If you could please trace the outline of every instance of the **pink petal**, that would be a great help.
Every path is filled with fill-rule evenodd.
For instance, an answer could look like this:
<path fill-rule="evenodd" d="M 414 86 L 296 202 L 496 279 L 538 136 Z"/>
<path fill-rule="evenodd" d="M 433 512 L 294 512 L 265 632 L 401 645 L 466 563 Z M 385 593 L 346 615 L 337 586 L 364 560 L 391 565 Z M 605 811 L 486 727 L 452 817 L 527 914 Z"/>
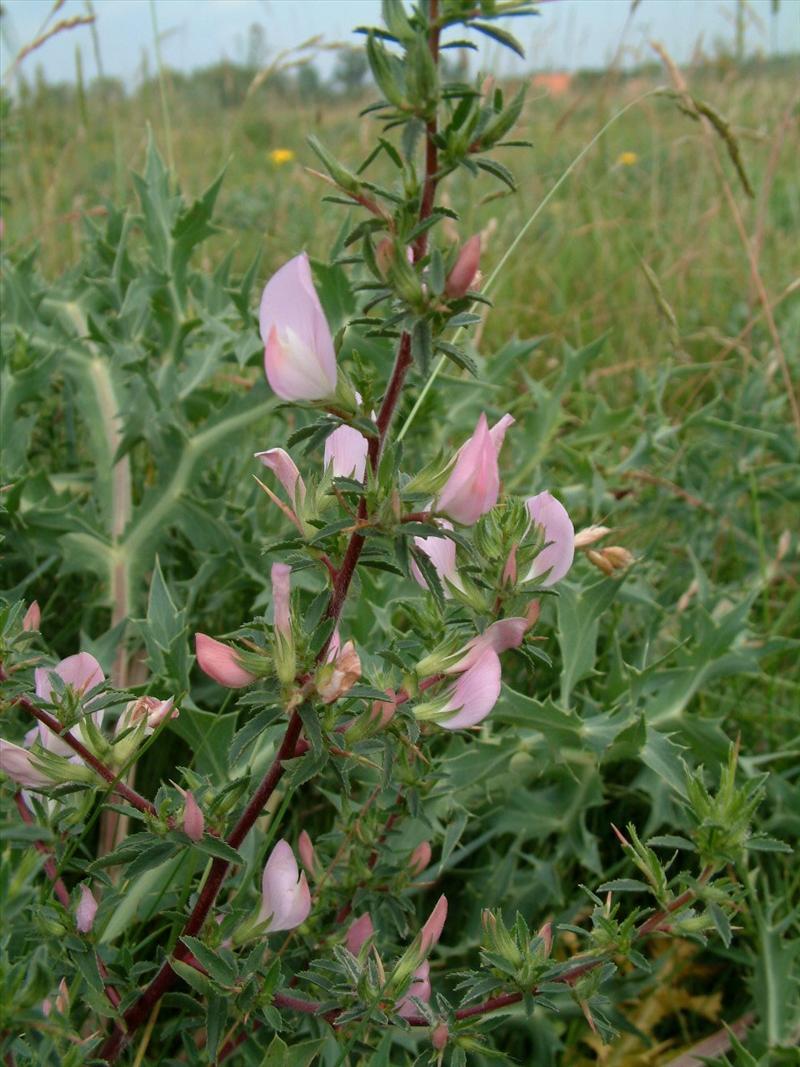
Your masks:
<path fill-rule="evenodd" d="M 50 674 L 55 673 L 80 697 L 106 680 L 102 669 L 94 656 L 85 651 L 62 659 L 53 669 L 37 668 L 34 673 L 36 695 L 43 700 L 51 701 L 53 689 Z M 41 722 L 38 727 L 40 741 L 44 748 L 55 754 L 70 757 L 74 755 L 72 750 L 57 734 Z M 95 724 L 99 726 L 102 722 L 103 711 L 92 714 Z M 83 729 L 79 726 L 70 732 L 83 736 Z"/>
<path fill-rule="evenodd" d="M 441 727 L 452 730 L 470 727 L 479 723 L 490 713 L 499 697 L 501 688 L 501 667 L 498 655 L 492 647 L 486 647 L 471 666 L 462 673 L 450 691 L 447 710 L 456 712 L 451 718 L 437 722 Z"/>
<path fill-rule="evenodd" d="M 454 468 L 438 499 L 437 508 L 447 514 L 456 521 L 466 525 L 471 525 L 496 504 L 499 493 L 499 475 L 496 451 L 489 432 L 485 414 L 481 414 L 473 435 L 460 449 Z"/>
<path fill-rule="evenodd" d="M 441 894 L 431 914 L 422 928 L 420 936 L 420 950 L 425 957 L 429 952 L 439 941 L 447 915 L 448 907 L 447 898 Z"/>
<path fill-rule="evenodd" d="M 422 873 L 430 864 L 432 853 L 431 844 L 427 841 L 423 841 L 413 850 L 409 858 L 408 865 L 412 875 L 416 876 Z"/>
<path fill-rule="evenodd" d="M 37 668 L 35 672 L 35 689 L 37 697 L 50 701 L 52 692 L 50 673 L 55 673 L 69 686 L 80 695 L 102 683 L 105 679 L 102 669 L 96 659 L 86 651 L 64 658 L 51 670 L 44 668 Z"/>
<path fill-rule="evenodd" d="M 296 512 L 305 497 L 305 485 L 296 465 L 289 454 L 283 448 L 274 448 L 262 452 L 256 453 L 255 458 L 259 459 L 263 465 L 274 473 L 283 487 Z"/>
<path fill-rule="evenodd" d="M 336 389 L 337 371 L 333 340 L 311 277 L 311 271 L 307 255 L 303 253 L 285 264 L 269 280 L 263 292 L 260 309 L 260 329 L 265 348 L 265 370 L 270 386 L 284 400 L 316 400 L 331 395 Z"/>
<path fill-rule="evenodd" d="M 29 753 L 24 749 L 12 743 L 0 738 L 0 771 L 21 786 L 36 789 L 53 785 L 50 778 L 34 767 Z"/>
<path fill-rule="evenodd" d="M 29 606 L 23 618 L 22 626 L 23 630 L 28 632 L 33 631 L 38 631 L 40 627 L 41 617 L 41 612 L 37 601 L 33 600 Z"/>
<path fill-rule="evenodd" d="M 300 874 L 294 854 L 288 842 L 280 840 L 273 849 L 265 866 L 262 878 L 262 901 L 258 919 L 263 922 L 270 918 L 265 933 L 292 929 L 304 922 L 310 912 L 311 898 L 305 874 Z"/>
<path fill-rule="evenodd" d="M 195 638 L 195 646 L 197 662 L 202 671 L 218 683 L 229 688 L 239 688 L 250 685 L 257 677 L 242 667 L 234 649 L 202 633 L 196 633 Z"/>
<path fill-rule="evenodd" d="M 324 450 L 324 464 L 326 469 L 332 464 L 334 477 L 351 478 L 359 482 L 364 482 L 368 452 L 368 442 L 365 436 L 355 429 L 346 425 L 341 425 L 326 438 Z"/>
<path fill-rule="evenodd" d="M 519 647 L 530 624 L 527 618 L 513 617 L 497 621 L 490 625 L 484 633 L 471 640 L 465 647 L 465 655 L 443 673 L 450 674 L 461 673 L 470 669 L 488 648 L 498 655 L 506 650 Z"/>
<path fill-rule="evenodd" d="M 76 924 L 77 928 L 80 933 L 86 933 L 90 932 L 93 926 L 96 913 L 98 908 L 98 904 L 89 888 L 85 884 L 81 884 L 80 889 L 81 897 L 76 909 Z"/>
<path fill-rule="evenodd" d="M 447 582 L 459 589 L 463 588 L 456 565 L 456 544 L 451 538 L 431 536 L 426 538 L 414 537 L 414 543 L 431 561 L 440 579 L 445 597 L 451 597 Z M 419 585 L 427 589 L 427 584 L 416 562 L 412 559 L 410 568 L 412 575 Z M 452 530 L 454 526 L 446 520 L 440 519 L 435 523 L 445 529 Z"/>
<path fill-rule="evenodd" d="M 451 298 L 460 298 L 464 296 L 471 286 L 478 271 L 481 247 L 480 235 L 478 234 L 470 238 L 462 247 L 455 263 L 446 280 L 445 291 L 446 295 Z"/>
<path fill-rule="evenodd" d="M 350 926 L 347 933 L 345 943 L 348 950 L 352 955 L 357 956 L 366 940 L 374 935 L 374 929 L 370 915 L 366 913 L 353 922 Z"/>
<path fill-rule="evenodd" d="M 191 840 L 196 842 L 201 840 L 203 836 L 205 823 L 204 816 L 191 791 L 185 792 L 185 802 L 183 820 L 183 827 L 184 831 Z"/>
<path fill-rule="evenodd" d="M 314 847 L 311 839 L 307 831 L 302 830 L 298 838 L 298 851 L 302 862 L 308 873 L 313 875 L 315 867 L 316 860 Z"/>
<path fill-rule="evenodd" d="M 490 429 L 489 434 L 495 449 L 496 455 L 499 456 L 504 440 L 507 429 L 516 422 L 515 418 L 507 413 Z"/>
<path fill-rule="evenodd" d="M 412 999 L 414 998 L 425 1003 L 429 1002 L 432 991 L 429 975 L 431 967 L 426 959 L 413 973 L 412 981 L 406 993 L 397 1003 L 395 1007 L 396 1013 L 404 1018 L 416 1015 L 418 1010 Z"/>
<path fill-rule="evenodd" d="M 542 529 L 547 544 L 534 560 L 526 580 L 547 575 L 541 584 L 545 587 L 551 586 L 564 577 L 570 568 L 574 557 L 574 527 L 564 506 L 547 491 L 527 499 L 526 504 L 532 522 Z"/>
<path fill-rule="evenodd" d="M 288 564 L 274 563 L 271 569 L 271 578 L 273 598 L 274 622 L 275 628 L 285 637 L 290 638 L 292 632 L 290 614 L 290 584 L 291 568 Z"/>

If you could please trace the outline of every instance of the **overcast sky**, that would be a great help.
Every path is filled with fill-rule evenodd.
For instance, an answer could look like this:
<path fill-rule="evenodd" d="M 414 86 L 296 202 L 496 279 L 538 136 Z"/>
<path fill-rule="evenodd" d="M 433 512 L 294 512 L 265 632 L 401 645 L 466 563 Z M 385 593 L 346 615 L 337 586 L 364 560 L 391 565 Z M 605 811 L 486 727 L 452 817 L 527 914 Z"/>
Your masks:
<path fill-rule="evenodd" d="M 690 59 L 698 44 L 711 55 L 722 40 L 732 48 L 736 0 L 642 0 L 630 19 L 631 0 L 553 0 L 542 4 L 540 18 L 509 20 L 527 50 L 525 69 L 598 67 L 607 64 L 620 48 L 628 62 L 649 56 L 648 41 L 661 40 L 680 63 Z M 319 34 L 329 43 L 355 41 L 351 29 L 362 23 L 379 23 L 380 0 L 155 0 L 155 11 L 165 64 L 180 70 L 190 70 L 226 58 L 239 62 L 246 57 L 249 27 L 260 24 L 270 58 Z M 153 72 L 153 26 L 150 0 L 93 0 L 102 62 L 106 74 L 116 75 L 133 86 L 141 75 L 143 53 L 150 55 L 149 70 Z M 746 42 L 749 52 L 800 52 L 800 0 L 781 0 L 777 15 L 771 14 L 771 0 L 747 0 Z M 90 28 L 80 27 L 51 39 L 24 62 L 28 73 L 41 63 L 50 82 L 75 78 L 76 48 L 81 50 L 84 71 L 91 77 L 97 69 Z M 52 9 L 54 0 L 3 0 L 2 55 L 4 69 L 19 49 L 35 37 Z M 500 74 L 521 70 L 508 51 L 482 44 L 482 63 Z M 86 14 L 85 0 L 66 0 L 55 18 Z M 331 53 L 320 52 L 317 61 L 324 73 L 331 67 Z"/>

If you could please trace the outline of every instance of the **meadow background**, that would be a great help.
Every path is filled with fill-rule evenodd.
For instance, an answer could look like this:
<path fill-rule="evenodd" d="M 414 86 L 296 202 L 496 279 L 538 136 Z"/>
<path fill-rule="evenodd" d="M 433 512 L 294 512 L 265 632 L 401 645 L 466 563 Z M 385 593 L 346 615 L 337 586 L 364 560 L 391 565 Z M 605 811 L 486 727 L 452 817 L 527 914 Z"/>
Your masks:
<path fill-rule="evenodd" d="M 800 301 L 797 56 L 746 61 L 732 49 L 684 70 L 691 92 L 725 118 L 728 141 L 702 128 L 655 88 L 672 84 L 662 64 L 575 74 L 564 87 L 533 80 L 516 134 L 534 147 L 506 151 L 519 181 L 516 194 L 462 178 L 450 186 L 462 236 L 483 231 L 486 275 L 569 167 L 572 172 L 545 205 L 504 271 L 476 343 L 481 385 L 448 369 L 429 394 L 405 442 L 409 450 L 461 436 L 481 405 L 515 412 L 520 430 L 505 456 L 504 478 L 511 490 L 556 489 L 579 527 L 602 521 L 638 560 L 626 579 L 604 582 L 584 557 L 559 610 L 559 638 L 545 644 L 551 664 L 517 665 L 510 697 L 496 719 L 509 726 L 487 760 L 456 739 L 449 759 L 447 812 L 468 813 L 439 872 L 468 903 L 497 897 L 539 919 L 574 908 L 576 886 L 615 862 L 609 824 L 631 821 L 666 834 L 679 818 L 666 786 L 675 782 L 681 757 L 714 766 L 739 737 L 744 776 L 771 772 L 760 829 L 795 846 L 799 837 L 800 569 L 798 565 Z M 261 376 L 252 315 L 259 284 L 300 248 L 326 261 L 342 227 L 342 210 L 325 202 L 305 136 L 315 134 L 347 161 L 361 159 L 370 144 L 370 120 L 357 115 L 371 93 L 357 54 L 344 53 L 325 85 L 304 65 L 222 64 L 188 75 L 157 68 L 135 91 L 108 79 L 49 85 L 46 45 L 23 61 L 13 92 L 3 95 L 3 271 L 13 274 L 4 341 L 3 439 L 7 450 L 4 591 L 42 604 L 44 630 L 55 650 L 67 656 L 80 640 L 109 658 L 116 633 L 102 574 L 76 551 L 74 515 L 91 513 L 98 478 L 75 384 L 58 366 L 57 339 L 46 371 L 26 382 L 39 317 L 20 296 L 20 278 L 38 309 L 50 294 L 82 292 L 107 268 L 114 208 L 136 210 L 150 137 L 188 200 L 201 196 L 224 169 L 210 235 L 193 253 L 190 289 L 234 292 L 252 270 L 240 331 L 218 341 L 196 405 L 181 409 L 185 427 Z M 730 945 L 656 947 L 655 974 L 633 980 L 614 1010 L 623 1035 L 603 1048 L 578 1016 L 505 1020 L 501 1048 L 522 1063 L 633 1065 L 700 1062 L 687 1052 L 708 1037 L 729 1048 L 723 1022 L 734 1025 L 758 1063 L 796 1063 L 799 870 L 791 855 L 754 853 L 737 929 Z M 252 486 L 250 454 L 286 439 L 285 416 L 266 400 L 258 413 L 205 458 L 184 490 L 193 512 L 166 517 L 137 567 L 131 618 L 142 614 L 156 552 L 188 631 L 225 632 L 265 596 L 267 569 L 260 547 L 281 529 Z M 145 424 L 133 444 L 134 502 L 143 501 L 167 470 L 147 468 Z M 173 759 L 185 762 L 194 740 L 177 726 L 173 745 L 139 772 L 145 792 Z M 135 223 L 128 238 L 133 264 L 149 262 L 144 237 Z M 159 339 L 143 328 L 130 343 L 157 360 Z M 355 635 L 377 624 L 370 610 L 353 606 Z M 164 431 L 171 414 L 151 398 L 147 411 Z M 735 143 L 751 196 L 728 150 Z M 99 287 L 87 305 L 105 316 Z M 152 170 L 149 189 L 167 179 Z"/>

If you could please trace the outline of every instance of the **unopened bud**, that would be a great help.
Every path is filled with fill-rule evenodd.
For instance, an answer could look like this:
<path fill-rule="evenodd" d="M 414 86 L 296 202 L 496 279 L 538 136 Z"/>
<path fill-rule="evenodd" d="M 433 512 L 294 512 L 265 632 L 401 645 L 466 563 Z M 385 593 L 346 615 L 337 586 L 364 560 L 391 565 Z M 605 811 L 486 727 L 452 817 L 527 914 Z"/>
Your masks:
<path fill-rule="evenodd" d="M 470 238 L 460 250 L 455 264 L 446 279 L 445 288 L 446 295 L 452 299 L 462 298 L 470 288 L 478 271 L 480 256 L 481 244 L 480 234 Z"/>
<path fill-rule="evenodd" d="M 350 926 L 347 933 L 345 943 L 348 950 L 353 956 L 358 956 L 362 947 L 368 939 L 374 936 L 374 929 L 370 915 L 366 913 L 353 922 Z"/>
<path fill-rule="evenodd" d="M 371 708 L 370 716 L 374 723 L 381 728 L 385 728 L 394 716 L 397 707 L 396 700 L 396 694 L 392 689 L 386 692 L 390 699 L 383 701 L 374 701 Z"/>
<path fill-rule="evenodd" d="M 202 839 L 204 832 L 205 822 L 203 813 L 190 790 L 185 793 L 185 801 L 183 821 L 183 827 L 184 831 L 191 840 L 197 842 Z"/>
<path fill-rule="evenodd" d="M 361 667 L 360 660 L 353 641 L 349 640 L 344 645 L 334 661 L 323 665 L 318 670 L 316 683 L 317 691 L 324 703 L 329 704 L 345 695 L 359 679 L 361 675 Z"/>
<path fill-rule="evenodd" d="M 28 632 L 33 631 L 38 631 L 40 627 L 41 617 L 41 612 L 37 601 L 33 600 L 29 606 L 23 618 L 22 625 L 23 630 Z"/>
<path fill-rule="evenodd" d="M 552 932 L 552 923 L 548 920 L 539 930 L 537 936 L 543 940 L 543 949 L 545 958 L 549 958 L 552 950 L 552 943 L 553 939 Z"/>
<path fill-rule="evenodd" d="M 298 838 L 298 850 L 301 861 L 306 870 L 309 875 L 313 876 L 315 872 L 316 860 L 315 850 L 309 834 L 303 829 Z"/>
<path fill-rule="evenodd" d="M 423 841 L 413 850 L 409 858 L 408 866 L 412 876 L 417 876 L 423 872 L 430 864 L 432 853 L 431 844 L 427 841 Z"/>
<path fill-rule="evenodd" d="M 507 558 L 502 575 L 502 584 L 514 586 L 517 581 L 517 553 L 518 545 L 514 544 L 511 549 Z"/>
<path fill-rule="evenodd" d="M 70 1003 L 69 988 L 67 984 L 66 979 L 62 977 L 59 986 L 59 991 L 55 1003 L 56 1009 L 61 1015 L 65 1016 L 69 1013 Z"/>
<path fill-rule="evenodd" d="M 611 528 L 600 525 L 591 525 L 575 534 L 574 543 L 576 549 L 584 549 L 590 547 L 611 532 Z"/>
<path fill-rule="evenodd" d="M 449 1037 L 449 1028 L 445 1022 L 441 1022 L 431 1031 L 431 1042 L 435 1050 L 440 1051 L 446 1047 Z"/>
<path fill-rule="evenodd" d="M 539 600 L 532 600 L 526 611 L 525 616 L 527 623 L 527 629 L 531 629 L 537 622 L 539 618 L 541 609 L 541 604 Z"/>
<path fill-rule="evenodd" d="M 391 238 L 386 235 L 379 243 L 376 248 L 375 255 L 376 264 L 381 275 L 384 279 L 388 276 L 394 257 L 394 244 Z"/>
<path fill-rule="evenodd" d="M 76 924 L 77 928 L 80 933 L 89 933 L 93 926 L 98 905 L 91 891 L 87 885 L 81 883 L 80 888 L 81 896 L 76 909 Z"/>

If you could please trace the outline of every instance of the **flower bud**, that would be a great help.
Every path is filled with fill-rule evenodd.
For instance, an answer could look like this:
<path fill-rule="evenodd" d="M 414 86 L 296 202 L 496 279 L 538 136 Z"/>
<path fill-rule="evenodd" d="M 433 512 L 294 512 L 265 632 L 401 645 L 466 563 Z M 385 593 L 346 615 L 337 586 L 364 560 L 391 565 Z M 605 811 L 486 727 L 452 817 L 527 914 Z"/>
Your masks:
<path fill-rule="evenodd" d="M 360 660 L 353 641 L 349 639 L 338 653 L 333 661 L 322 665 L 317 669 L 316 682 L 317 692 L 324 703 L 329 704 L 345 695 L 359 679 L 361 675 L 361 667 Z"/>
<path fill-rule="evenodd" d="M 388 690 L 386 695 L 390 698 L 385 701 L 374 701 L 371 707 L 370 713 L 370 717 L 381 729 L 386 727 L 394 716 L 397 708 L 396 697 L 396 693 L 392 690 Z"/>
<path fill-rule="evenodd" d="M 517 555 L 518 545 L 514 544 L 511 548 L 504 567 L 501 580 L 503 585 L 508 585 L 512 586 L 516 585 L 518 572 L 517 567 Z"/>
<path fill-rule="evenodd" d="M 302 863 L 309 875 L 313 877 L 317 861 L 314 847 L 311 838 L 307 832 L 303 829 L 298 838 L 298 850 L 300 857 Z"/>
<path fill-rule="evenodd" d="M 408 865 L 409 870 L 413 876 L 417 876 L 423 872 L 430 864 L 432 853 L 431 844 L 427 841 L 423 841 L 413 850 L 409 858 Z"/>
<path fill-rule="evenodd" d="M 347 949 L 353 956 L 358 956 L 362 947 L 368 940 L 374 936 L 374 928 L 369 913 L 365 913 L 353 922 L 348 929 L 345 942 Z"/>
<path fill-rule="evenodd" d="M 445 293 L 450 299 L 457 299 L 465 296 L 477 274 L 479 265 L 481 245 L 480 235 L 478 234 L 470 238 L 460 250 L 456 261 L 446 280 Z"/>
<path fill-rule="evenodd" d="M 265 349 L 265 372 L 271 388 L 282 399 L 290 401 L 310 401 L 322 399 L 334 394 L 337 384 L 337 368 L 332 336 L 313 283 L 308 257 L 304 252 L 285 264 L 269 280 L 263 292 L 260 309 L 260 330 Z"/>
<path fill-rule="evenodd" d="M 197 662 L 202 671 L 219 684 L 229 688 L 242 688 L 255 681 L 256 676 L 243 668 L 234 649 L 202 633 L 196 633 L 195 644 Z"/>
<path fill-rule="evenodd" d="M 447 897 L 441 895 L 420 933 L 420 951 L 425 957 L 439 941 L 447 915 L 448 907 Z"/>
<path fill-rule="evenodd" d="M 449 1030 L 448 1026 L 445 1022 L 441 1022 L 431 1031 L 431 1041 L 433 1048 L 439 1051 L 443 1050 L 447 1045 L 449 1038 Z"/>
<path fill-rule="evenodd" d="M 56 1009 L 61 1015 L 65 1016 L 69 1013 L 70 1007 L 70 1001 L 69 988 L 67 984 L 66 979 L 62 977 L 58 989 L 59 989 L 55 1003 Z"/>
<path fill-rule="evenodd" d="M 205 822 L 203 813 L 196 801 L 191 791 L 186 791 L 184 795 L 185 801 L 183 819 L 183 830 L 192 841 L 197 842 L 202 839 L 204 832 Z"/>
<path fill-rule="evenodd" d="M 88 886 L 84 882 L 79 886 L 81 897 L 76 909 L 76 925 L 79 932 L 85 934 L 90 932 L 93 926 L 98 906 L 97 902 Z"/>
<path fill-rule="evenodd" d="M 41 617 L 41 612 L 37 601 L 33 600 L 29 606 L 23 618 L 22 625 L 23 630 L 28 632 L 33 631 L 38 631 L 40 627 Z"/>

